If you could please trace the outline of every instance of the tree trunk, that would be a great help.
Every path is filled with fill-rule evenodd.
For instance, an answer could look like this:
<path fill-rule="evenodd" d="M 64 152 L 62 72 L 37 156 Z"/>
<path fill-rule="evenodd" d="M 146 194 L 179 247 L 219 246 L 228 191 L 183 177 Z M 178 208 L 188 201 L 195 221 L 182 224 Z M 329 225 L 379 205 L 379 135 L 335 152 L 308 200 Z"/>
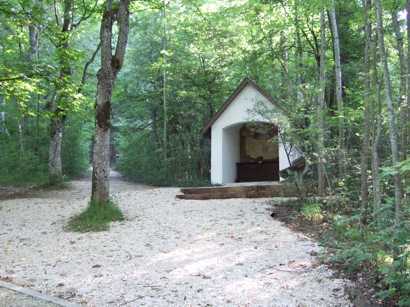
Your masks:
<path fill-rule="evenodd" d="M 392 157 L 393 167 L 396 167 L 399 162 L 398 135 L 396 120 L 396 116 L 393 104 L 391 82 L 386 50 L 384 41 L 383 14 L 381 0 L 375 0 L 377 25 L 378 42 L 383 68 L 383 73 L 386 95 L 386 102 L 388 114 L 389 133 Z M 400 174 L 396 173 L 394 177 L 395 211 L 395 220 L 396 226 L 400 223 L 401 195 L 401 181 Z"/>
<path fill-rule="evenodd" d="M 410 0 L 407 0 L 406 4 L 407 16 L 406 20 L 407 26 L 407 86 L 406 91 L 407 89 L 406 98 L 406 108 L 402 111 L 405 115 L 405 120 L 403 121 L 407 124 L 403 127 L 402 136 L 403 134 L 402 140 L 403 152 L 404 154 L 403 159 L 406 159 L 407 155 L 409 151 L 410 137 Z"/>
<path fill-rule="evenodd" d="M 93 168 L 91 201 L 103 204 L 109 202 L 109 183 L 110 161 L 110 152 L 111 106 L 112 92 L 117 74 L 120 70 L 123 64 L 128 37 L 129 25 L 129 13 L 128 9 L 130 0 L 120 0 L 118 10 L 113 7 L 112 1 L 107 0 L 102 18 L 100 30 L 101 50 L 101 68 L 97 74 L 96 117 L 95 140 L 93 151 Z M 112 53 L 113 26 L 116 21 L 118 25 L 118 34 L 116 48 L 114 56 Z"/>
<path fill-rule="evenodd" d="M 381 110 L 380 105 L 380 87 L 381 86 L 377 85 L 377 93 L 378 97 L 377 101 L 377 105 L 374 106 L 376 111 L 375 114 L 375 130 L 373 134 L 372 151 L 372 162 L 371 160 L 372 168 L 372 174 L 373 196 L 373 209 L 376 214 L 376 220 L 378 220 L 378 214 L 381 207 L 381 184 L 379 172 L 380 163 L 378 151 L 382 126 L 381 117 L 378 111 Z"/>
<path fill-rule="evenodd" d="M 31 19 L 28 28 L 28 37 L 29 43 L 28 60 L 32 66 L 39 58 L 39 26 L 36 22 L 36 18 L 33 16 L 36 9 L 41 9 L 42 2 L 38 0 L 33 0 L 33 7 L 30 15 Z M 32 93 L 30 100 L 34 107 L 35 106 L 37 112 L 35 121 L 36 139 L 34 149 L 37 154 L 39 153 L 40 135 L 39 137 L 40 125 L 40 95 Z"/>
<path fill-rule="evenodd" d="M 343 174 L 345 170 L 346 159 L 345 154 L 346 154 L 345 141 L 345 130 L 344 109 L 343 96 L 342 79 L 342 75 L 340 53 L 340 43 L 335 8 L 335 4 L 334 0 L 332 0 L 332 5 L 329 16 L 333 34 L 333 44 L 335 67 L 335 76 L 336 86 L 335 90 L 338 114 L 339 115 L 338 124 L 338 160 L 339 176 Z"/>
<path fill-rule="evenodd" d="M 62 170 L 62 164 L 61 153 L 63 130 L 63 122 L 62 118 L 58 117 L 54 117 L 51 121 L 50 133 L 49 154 L 48 168 L 49 174 L 49 181 L 52 183 L 57 183 L 61 182 L 63 177 Z"/>
<path fill-rule="evenodd" d="M 34 22 L 35 18 L 32 18 L 31 22 L 30 22 L 28 27 L 29 33 L 29 52 L 28 57 L 30 62 L 31 62 L 35 61 L 38 57 L 39 41 L 39 30 L 38 25 Z M 33 7 L 35 8 L 39 6 L 40 2 L 36 0 L 34 0 L 33 3 Z"/>
<path fill-rule="evenodd" d="M 1 111 L 0 114 L 0 133 L 5 133 L 7 135 L 9 134 L 7 129 L 6 122 L 6 113 L 5 111 Z M 3 96 L 0 95 L 0 109 L 4 104 L 4 100 Z"/>
<path fill-rule="evenodd" d="M 364 83 L 365 87 L 364 92 L 364 106 L 363 115 L 364 119 L 363 126 L 363 135 L 361 153 L 361 163 L 360 167 L 361 171 L 361 198 L 362 208 L 365 209 L 368 207 L 368 176 L 369 158 L 370 138 L 369 134 L 370 128 L 370 115 L 369 117 L 370 109 L 369 107 L 371 98 L 371 82 L 370 69 L 371 63 L 370 59 L 371 43 L 371 25 L 369 19 L 369 0 L 363 0 L 364 11 L 365 21 L 365 43 L 364 58 L 365 64 Z"/>
<path fill-rule="evenodd" d="M 377 43 L 377 36 L 370 33 L 370 56 L 371 63 L 370 77 L 372 93 L 371 105 L 369 109 L 370 120 L 374 129 L 372 129 L 371 148 L 371 161 L 372 183 L 373 211 L 377 221 L 379 211 L 381 207 L 381 197 L 382 189 L 381 191 L 380 169 L 379 148 L 382 129 L 381 106 L 382 105 L 381 98 L 381 86 L 378 77 L 378 66 Z M 368 17 L 370 15 L 371 7 L 371 0 L 365 0 L 367 3 Z M 368 18 L 369 22 L 372 19 Z"/>
<path fill-rule="evenodd" d="M 319 93 L 317 110 L 318 122 L 318 161 L 318 191 L 320 196 L 324 196 L 325 192 L 324 159 L 324 138 L 325 134 L 324 119 L 324 115 L 326 112 L 325 94 L 326 84 L 326 74 L 325 67 L 326 61 L 325 57 L 326 49 L 326 29 L 325 14 L 323 9 L 320 14 L 320 33 L 321 37 L 320 42 L 320 50 L 319 79 L 320 89 Z"/>
<path fill-rule="evenodd" d="M 299 5 L 300 5 L 299 1 L 295 1 L 295 10 L 294 14 L 295 19 L 294 21 L 295 25 L 296 37 L 296 63 L 297 67 L 296 86 L 296 96 L 303 106 L 305 100 L 304 98 L 303 85 L 304 81 L 303 74 L 304 69 L 303 60 L 303 51 L 301 39 L 300 34 Z"/>
<path fill-rule="evenodd" d="M 404 52 L 404 47 L 403 36 L 401 32 L 400 25 L 398 19 L 398 10 L 396 7 L 392 12 L 392 18 L 393 28 L 396 40 L 396 48 L 398 53 L 400 66 L 400 75 L 399 96 L 398 103 L 401 110 L 400 115 L 400 125 L 399 125 L 401 133 L 400 132 L 401 140 L 401 149 L 400 151 L 402 159 L 404 160 L 406 156 L 406 134 L 405 132 L 407 124 L 406 99 L 405 101 L 406 89 L 406 62 Z"/>
<path fill-rule="evenodd" d="M 167 56 L 166 52 L 167 48 L 167 31 L 166 8 L 166 1 L 164 0 L 163 3 L 163 30 L 162 45 L 163 51 L 162 55 L 163 59 L 163 78 L 162 82 L 163 82 L 162 86 L 163 92 L 163 111 L 164 115 L 163 130 L 163 142 L 164 154 L 164 158 L 167 159 L 168 155 L 168 108 L 167 104 L 166 81 L 166 64 Z"/>
<path fill-rule="evenodd" d="M 48 170 L 49 180 L 51 184 L 62 182 L 63 178 L 61 150 L 62 144 L 64 123 L 66 114 L 61 107 L 63 100 L 67 99 L 64 88 L 67 83 L 67 79 L 71 76 L 71 65 L 68 59 L 63 55 L 59 55 L 60 75 L 60 83 L 57 90 L 57 95 L 50 105 L 50 109 L 52 113 L 52 117 L 50 123 L 50 133 Z M 63 19 L 61 33 L 61 38 L 57 47 L 59 49 L 69 49 L 69 34 L 72 30 L 72 25 L 73 17 L 72 19 L 74 0 L 64 0 L 63 11 Z"/>
<path fill-rule="evenodd" d="M 406 101 L 403 107 L 402 131 L 401 133 L 402 137 L 402 160 L 406 160 L 408 156 L 410 147 L 410 0 L 406 0 L 406 7 L 407 15 L 406 19 L 407 29 L 407 62 L 406 91 Z M 405 202 L 408 200 L 409 195 L 405 190 L 404 194 Z M 409 185 L 409 181 L 406 177 L 404 180 L 404 185 L 407 186 Z"/>

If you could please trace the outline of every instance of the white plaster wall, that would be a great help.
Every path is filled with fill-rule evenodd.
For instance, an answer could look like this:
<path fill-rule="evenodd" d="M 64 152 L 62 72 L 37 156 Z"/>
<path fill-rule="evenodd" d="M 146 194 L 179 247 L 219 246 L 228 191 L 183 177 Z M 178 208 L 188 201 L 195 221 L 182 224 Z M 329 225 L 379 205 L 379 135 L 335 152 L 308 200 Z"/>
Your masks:
<path fill-rule="evenodd" d="M 240 145 L 239 130 L 242 124 L 249 122 L 265 122 L 278 124 L 280 117 L 284 117 L 278 112 L 277 118 L 271 118 L 263 115 L 262 112 L 255 112 L 255 109 L 262 110 L 267 110 L 271 117 L 275 117 L 273 111 L 279 112 L 271 102 L 270 102 L 255 88 L 251 85 L 247 85 L 236 98 L 214 123 L 211 129 L 211 180 L 212 184 L 223 184 L 235 182 L 236 178 L 236 164 L 239 160 L 240 152 Z M 282 170 L 290 166 L 282 144 L 279 137 L 279 168 Z"/>
<path fill-rule="evenodd" d="M 240 131 L 241 125 L 236 126 L 223 129 L 222 138 L 222 142 L 223 152 L 222 156 L 223 160 L 223 176 L 222 183 L 236 182 L 237 172 L 236 163 L 240 161 Z"/>
<path fill-rule="evenodd" d="M 212 126 L 211 131 L 211 183 L 214 184 L 223 184 L 222 161 L 222 129 L 217 129 Z"/>

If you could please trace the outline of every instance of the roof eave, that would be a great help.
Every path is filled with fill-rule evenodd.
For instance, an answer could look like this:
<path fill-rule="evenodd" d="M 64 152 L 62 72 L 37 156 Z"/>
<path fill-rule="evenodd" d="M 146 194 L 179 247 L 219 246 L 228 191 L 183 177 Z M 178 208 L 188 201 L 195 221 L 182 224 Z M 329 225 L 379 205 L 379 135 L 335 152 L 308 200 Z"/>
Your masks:
<path fill-rule="evenodd" d="M 254 81 L 247 77 L 241 81 L 241 82 L 234 91 L 228 98 L 224 103 L 217 113 L 215 113 L 208 123 L 202 130 L 202 135 L 206 136 L 210 135 L 210 130 L 212 126 L 222 114 L 229 106 L 241 92 L 247 85 L 251 85 L 271 103 L 285 114 L 287 112 L 275 102 L 271 95 L 267 94 L 269 93 L 263 89 Z"/>

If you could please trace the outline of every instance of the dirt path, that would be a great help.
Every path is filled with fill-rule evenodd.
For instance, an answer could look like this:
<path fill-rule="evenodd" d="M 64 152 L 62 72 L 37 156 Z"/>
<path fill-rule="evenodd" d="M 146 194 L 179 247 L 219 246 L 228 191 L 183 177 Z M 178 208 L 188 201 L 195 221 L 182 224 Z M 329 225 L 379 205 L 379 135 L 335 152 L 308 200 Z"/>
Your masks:
<path fill-rule="evenodd" d="M 62 230 L 68 218 L 86 206 L 90 191 L 90 183 L 86 181 L 74 181 L 68 190 L 45 192 L 35 198 L 0 201 L 0 277 L 7 277 L 17 284 L 23 285 L 88 306 L 350 306 L 343 292 L 344 281 L 332 278 L 332 272 L 323 266 L 317 266 L 315 256 L 319 249 L 315 243 L 283 226 L 280 222 L 271 219 L 267 210 L 270 205 L 267 200 L 250 200 L 246 199 L 199 201 L 175 200 L 177 189 L 169 188 L 151 188 L 124 182 L 117 176 L 112 183 L 113 196 L 128 217 L 126 221 L 113 224 L 109 232 L 85 234 L 69 233 Z"/>

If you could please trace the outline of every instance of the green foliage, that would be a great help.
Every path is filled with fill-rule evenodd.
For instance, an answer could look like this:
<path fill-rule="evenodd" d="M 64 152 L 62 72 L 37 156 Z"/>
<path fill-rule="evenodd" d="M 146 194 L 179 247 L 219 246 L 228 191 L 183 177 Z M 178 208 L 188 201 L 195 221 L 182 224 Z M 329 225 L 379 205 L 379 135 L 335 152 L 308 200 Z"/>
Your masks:
<path fill-rule="evenodd" d="M 154 185 L 158 185 L 167 186 L 171 185 L 186 186 L 199 186 L 209 184 L 206 180 L 198 174 L 196 168 L 200 162 L 195 155 L 189 156 L 181 150 L 177 153 L 178 158 L 172 158 L 174 155 L 172 146 L 170 149 L 169 158 L 164 158 L 164 153 L 156 148 L 149 138 L 144 135 L 136 135 L 138 136 L 127 135 L 127 138 L 122 138 L 119 147 L 121 154 L 117 166 L 119 171 L 128 178 L 138 182 L 142 182 Z"/>
<path fill-rule="evenodd" d="M 331 246 L 334 254 L 331 260 L 344 266 L 347 272 L 366 274 L 374 287 L 378 290 L 377 294 L 381 299 L 391 302 L 395 302 L 400 306 L 407 306 L 410 298 L 410 292 L 408 291 L 410 284 L 410 226 L 408 222 L 404 223 L 399 226 L 395 226 L 392 222 L 392 207 L 390 203 L 386 203 L 378 213 L 378 217 L 375 221 L 368 225 L 363 225 L 362 218 L 363 212 L 359 211 L 350 215 L 335 215 L 332 220 L 332 232 L 325 241 L 327 245 Z M 407 212 L 405 212 L 405 219 L 409 217 Z"/>
<path fill-rule="evenodd" d="M 0 47 L 2 54 L 0 61 L 0 139 L 0 184 L 49 184 L 53 179 L 48 178 L 48 153 L 50 120 L 55 110 L 54 101 L 58 106 L 58 116 L 69 119 L 63 135 L 63 165 L 65 178 L 81 175 L 88 168 L 89 146 L 89 128 L 92 124 L 92 114 L 84 115 L 90 105 L 90 97 L 94 97 L 95 90 L 91 81 L 79 91 L 84 62 L 95 48 L 96 43 L 89 35 L 81 36 L 73 34 L 82 32 L 81 26 L 69 33 L 63 33 L 60 24 L 49 15 L 50 3 L 38 1 L 11 1 L 0 4 L 0 20 L 3 26 L 0 30 Z M 90 17 L 95 2 L 86 0 L 79 5 L 75 0 L 73 10 L 74 14 L 84 13 Z M 57 12 L 63 3 L 55 3 Z M 94 72 L 91 64 L 87 76 Z M 63 178 L 56 178 L 59 185 Z M 73 21 L 78 20 L 77 16 L 73 16 Z M 88 24 L 90 30 L 96 28 Z"/>
<path fill-rule="evenodd" d="M 312 222 L 313 222 L 317 223 L 322 221 L 324 216 L 323 217 L 322 211 L 321 204 L 315 203 L 305 203 L 301 209 L 301 213 L 304 218 Z"/>
<path fill-rule="evenodd" d="M 0 177 L 0 185 L 40 185 L 46 183 L 48 179 L 47 176 L 47 164 L 37 152 L 33 150 L 22 150 L 19 144 L 8 137 L 0 137 L 0 170 L 1 168 Z"/>
<path fill-rule="evenodd" d="M 68 231 L 81 232 L 94 232 L 105 231 L 109 229 L 111 222 L 118 221 L 123 221 L 124 217 L 120 209 L 114 202 L 110 201 L 106 203 L 99 203 L 92 201 L 88 204 L 86 209 L 78 215 L 74 216 L 70 219 L 66 228 Z"/>
<path fill-rule="evenodd" d="M 90 165 L 89 160 L 90 160 L 91 130 L 88 123 L 82 122 L 81 118 L 74 117 L 66 121 L 63 137 L 62 151 L 63 173 L 71 178 L 81 177 L 85 175 Z"/>

